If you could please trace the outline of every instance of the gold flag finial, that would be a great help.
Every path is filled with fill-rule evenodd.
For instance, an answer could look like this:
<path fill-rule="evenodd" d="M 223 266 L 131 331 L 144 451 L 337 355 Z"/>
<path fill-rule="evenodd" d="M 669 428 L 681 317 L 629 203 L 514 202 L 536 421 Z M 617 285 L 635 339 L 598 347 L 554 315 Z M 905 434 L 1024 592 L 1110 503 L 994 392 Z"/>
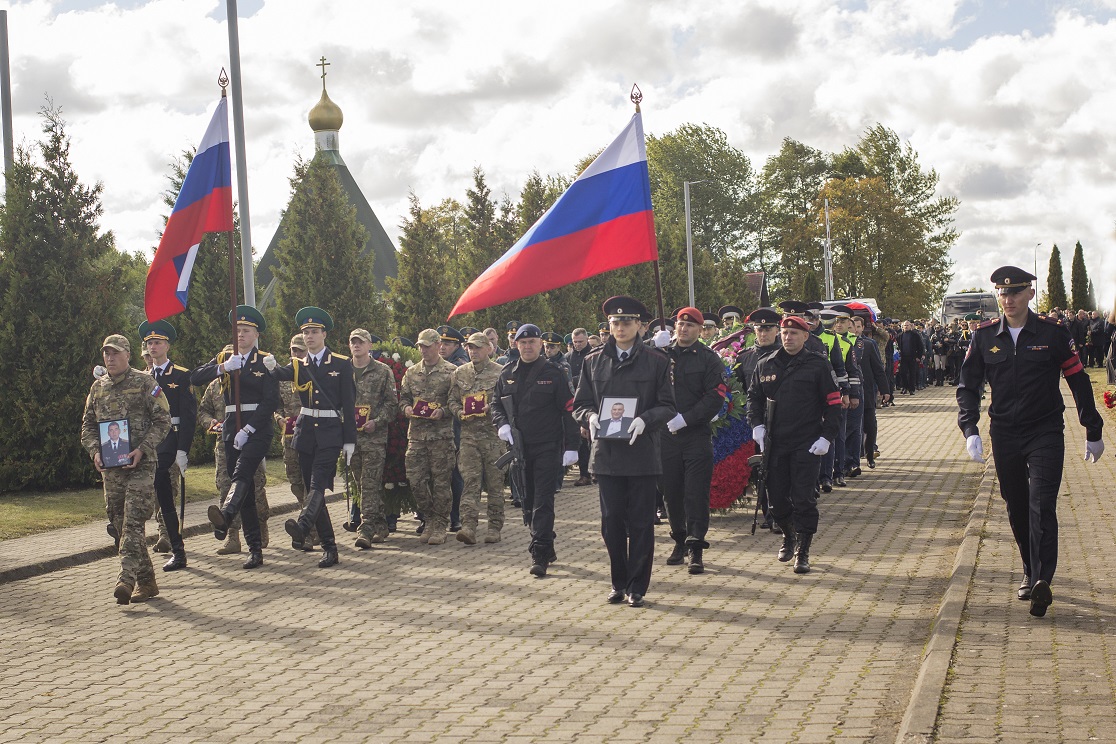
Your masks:
<path fill-rule="evenodd" d="M 230 82 L 227 74 L 224 68 L 222 66 L 218 79 L 218 83 L 221 88 L 221 94 L 223 98 L 226 97 L 227 92 L 226 89 Z"/>
<path fill-rule="evenodd" d="M 634 84 L 630 95 L 630 99 L 635 106 L 636 113 L 641 113 L 640 104 L 643 98 L 642 94 L 637 84 Z"/>

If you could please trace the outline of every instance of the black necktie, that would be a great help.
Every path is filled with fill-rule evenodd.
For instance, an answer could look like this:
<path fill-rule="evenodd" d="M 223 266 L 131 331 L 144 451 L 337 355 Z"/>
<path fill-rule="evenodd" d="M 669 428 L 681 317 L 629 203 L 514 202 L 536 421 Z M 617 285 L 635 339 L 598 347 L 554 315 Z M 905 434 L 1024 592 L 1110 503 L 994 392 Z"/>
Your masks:
<path fill-rule="evenodd" d="M 628 355 L 628 351 L 621 351 L 619 355 L 619 361 L 621 362 L 625 361 Z"/>

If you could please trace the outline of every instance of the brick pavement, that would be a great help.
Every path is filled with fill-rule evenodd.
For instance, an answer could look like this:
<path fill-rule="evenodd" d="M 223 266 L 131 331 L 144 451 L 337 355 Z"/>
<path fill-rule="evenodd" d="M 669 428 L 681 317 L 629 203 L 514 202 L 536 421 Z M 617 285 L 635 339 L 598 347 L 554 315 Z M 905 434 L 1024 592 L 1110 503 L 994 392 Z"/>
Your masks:
<path fill-rule="evenodd" d="M 894 741 L 971 506 L 980 470 L 962 461 L 951 388 L 932 388 L 881 413 L 881 459 L 877 469 L 823 498 L 821 530 L 814 543 L 813 574 L 798 577 L 773 557 L 780 540 L 767 532 L 750 537 L 751 511 L 713 517 L 706 574 L 694 577 L 663 562 L 669 549 L 666 526 L 660 527 L 655 572 L 644 610 L 605 604 L 609 578 L 594 489 L 566 487 L 557 503 L 558 563 L 544 581 L 528 577 L 527 533 L 510 518 L 501 544 L 425 546 L 403 532 L 367 553 L 343 545 L 340 567 L 319 571 L 315 555 L 298 554 L 281 544 L 281 518 L 271 522 L 276 541 L 260 571 L 239 570 L 243 557 L 218 557 L 194 548 L 189 571 L 158 575 L 163 595 L 148 604 L 119 607 L 112 600 L 116 561 L 103 560 L 4 585 L 0 610 L 0 741 L 324 741 L 757 741 Z M 344 520 L 341 506 L 331 507 L 335 525 Z"/>
<path fill-rule="evenodd" d="M 1116 479 L 1116 451 L 1109 428 L 1104 437 L 1108 451 L 1098 464 L 1084 463 L 1085 431 L 1078 425 L 1073 400 L 1063 384 L 1067 407 L 1065 472 L 1059 498 L 1059 564 L 1052 587 L 1055 600 L 1044 619 L 1033 618 L 1028 614 L 1029 603 L 1016 600 L 1015 590 L 1022 577 L 1021 561 L 1013 540 L 998 487 L 984 497 L 988 515 L 951 668 L 950 678 L 942 696 L 935 736 L 936 741 L 1084 742 L 1116 740 L 1116 639 L 1116 603 L 1112 592 L 1116 567 L 1116 509 L 1113 505 L 1113 484 Z"/>

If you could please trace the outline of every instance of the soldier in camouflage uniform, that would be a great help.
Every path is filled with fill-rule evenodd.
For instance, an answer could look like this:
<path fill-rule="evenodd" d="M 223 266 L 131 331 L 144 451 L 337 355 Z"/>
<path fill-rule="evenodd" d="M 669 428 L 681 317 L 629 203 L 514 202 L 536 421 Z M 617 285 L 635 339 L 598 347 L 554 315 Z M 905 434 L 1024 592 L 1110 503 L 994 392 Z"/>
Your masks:
<path fill-rule="evenodd" d="M 432 545 L 444 544 L 452 506 L 451 477 L 456 458 L 453 437 L 452 415 L 446 409 L 454 365 L 442 359 L 439 353 L 440 336 L 435 329 L 425 329 L 418 336 L 418 346 L 422 355 L 422 362 L 411 367 L 404 375 L 400 390 L 400 401 L 404 415 L 409 417 L 406 469 L 419 509 L 428 522 L 419 540 Z"/>
<path fill-rule="evenodd" d="M 349 341 L 356 389 L 355 404 L 358 410 L 357 422 L 357 447 L 351 463 L 351 471 L 360 496 L 361 523 L 355 545 L 359 549 L 369 549 L 373 543 L 383 543 L 389 533 L 383 502 L 383 473 L 388 441 L 388 427 L 398 414 L 398 400 L 394 374 L 389 366 L 369 356 L 369 350 L 373 337 L 369 331 L 358 328 L 351 332 Z"/>
<path fill-rule="evenodd" d="M 227 494 L 232 484 L 227 471 L 225 450 L 221 438 L 224 415 L 224 399 L 219 378 L 208 385 L 198 406 L 198 425 L 215 438 L 214 450 L 215 464 L 215 485 L 218 495 Z M 270 512 L 266 494 L 266 469 L 262 467 L 256 470 L 254 481 L 254 494 L 261 532 L 261 547 L 267 547 L 269 543 L 269 535 L 267 524 Z M 242 550 L 240 535 L 241 520 L 239 513 L 234 519 L 224 544 L 215 551 L 219 555 L 239 554 Z M 218 359 L 223 362 L 232 351 L 231 343 L 223 349 Z"/>
<path fill-rule="evenodd" d="M 493 463 L 506 452 L 506 447 L 498 437 L 489 415 L 488 408 L 502 367 L 490 359 L 491 343 L 485 335 L 479 332 L 471 335 L 464 345 L 472 361 L 456 369 L 453 374 L 448 399 L 448 408 L 461 423 L 461 436 L 457 467 L 465 480 L 461 505 L 462 527 L 457 534 L 457 540 L 468 545 L 476 544 L 481 488 L 487 493 L 487 509 L 488 527 L 484 542 L 495 543 L 500 541 L 504 517 L 504 474 Z"/>
<path fill-rule="evenodd" d="M 87 398 L 82 421 L 81 442 L 103 477 L 107 516 L 120 536 L 119 550 L 121 570 L 114 592 L 118 604 L 146 601 L 159 593 L 145 535 L 145 522 L 151 518 L 155 505 L 154 483 L 157 447 L 171 429 L 169 404 L 154 378 L 130 367 L 130 343 L 124 336 L 113 334 L 105 339 L 102 349 L 107 375 L 94 381 Z M 102 466 L 99 422 L 127 419 L 131 465 L 106 469 Z"/>
<path fill-rule="evenodd" d="M 294 425 L 301 411 L 301 398 L 291 382 L 279 381 L 281 405 L 275 414 L 276 421 L 282 432 L 283 454 L 286 475 L 292 492 L 301 509 L 305 503 L 305 487 L 298 454 L 293 445 L 294 433 Z M 293 335 L 290 341 L 290 358 L 304 360 L 307 353 L 305 341 L 301 333 Z M 304 541 L 303 550 L 309 552 L 320 542 L 315 527 L 308 538 Z"/>

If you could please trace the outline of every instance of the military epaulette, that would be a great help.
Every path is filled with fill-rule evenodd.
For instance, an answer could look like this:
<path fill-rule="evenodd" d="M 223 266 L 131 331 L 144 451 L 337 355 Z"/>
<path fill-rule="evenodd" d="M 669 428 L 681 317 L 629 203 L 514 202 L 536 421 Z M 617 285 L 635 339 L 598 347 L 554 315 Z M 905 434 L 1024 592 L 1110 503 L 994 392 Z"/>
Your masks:
<path fill-rule="evenodd" d="M 342 360 L 349 360 L 349 357 L 338 353 L 334 352 L 331 351 L 331 356 L 336 357 Z"/>
<path fill-rule="evenodd" d="M 271 353 L 267 351 L 257 349 L 257 353 L 261 358 L 264 357 L 269 356 Z"/>
<path fill-rule="evenodd" d="M 1061 327 L 1066 327 L 1060 321 L 1044 316 L 1045 315 L 1036 314 L 1036 317 L 1041 321 L 1053 325 Z"/>
<path fill-rule="evenodd" d="M 983 322 L 978 325 L 978 329 L 983 328 L 989 327 L 999 324 L 999 319 L 991 319 Z"/>
<path fill-rule="evenodd" d="M 174 363 L 173 368 L 182 372 L 187 372 L 191 371 L 188 368 L 175 364 Z"/>

